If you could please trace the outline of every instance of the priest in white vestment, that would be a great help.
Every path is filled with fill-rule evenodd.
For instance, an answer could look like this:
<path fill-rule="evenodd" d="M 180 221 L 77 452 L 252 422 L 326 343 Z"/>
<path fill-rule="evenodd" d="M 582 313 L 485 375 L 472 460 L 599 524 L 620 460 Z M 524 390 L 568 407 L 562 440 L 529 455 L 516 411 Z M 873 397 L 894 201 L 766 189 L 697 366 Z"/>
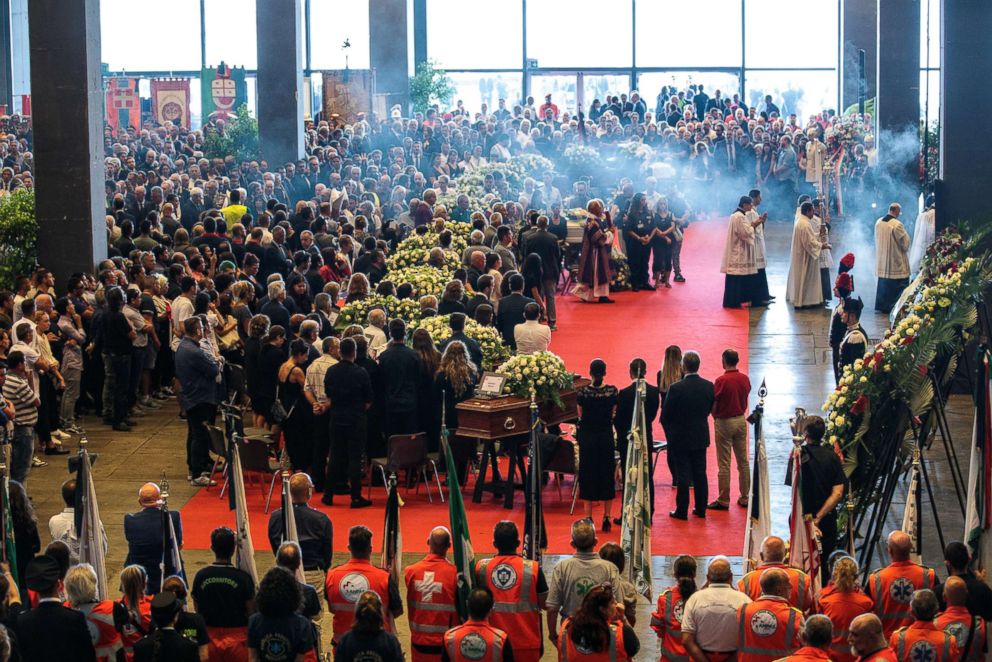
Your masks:
<path fill-rule="evenodd" d="M 770 302 L 775 298 L 770 293 L 768 286 L 766 270 L 767 265 L 764 226 L 767 220 L 768 214 L 759 212 L 758 208 L 762 200 L 761 191 L 757 189 L 751 189 L 748 195 L 752 200 L 752 208 L 745 216 L 754 229 L 755 237 L 755 259 L 757 271 L 755 278 L 755 305 L 764 302 Z"/>
<path fill-rule="evenodd" d="M 933 195 L 927 197 L 925 210 L 917 217 L 914 229 L 912 243 L 909 255 L 911 273 L 917 273 L 928 248 L 935 241 L 935 212 Z"/>
<path fill-rule="evenodd" d="M 814 207 L 810 200 L 802 203 L 795 220 L 791 250 L 790 265 L 787 282 L 787 301 L 797 308 L 821 306 L 825 303 L 822 291 L 819 259 L 824 244 L 814 227 Z"/>
<path fill-rule="evenodd" d="M 904 289 L 908 286 L 910 273 L 909 258 L 910 238 L 902 223 L 897 219 L 901 212 L 901 206 L 894 202 L 889 208 L 889 212 L 875 223 L 876 267 L 877 284 L 875 306 L 876 312 L 889 313 Z"/>
<path fill-rule="evenodd" d="M 752 199 L 748 196 L 741 196 L 738 207 L 729 219 L 726 243 L 721 265 L 721 272 L 726 274 L 723 307 L 738 308 L 744 303 L 760 303 L 755 296 L 755 279 L 757 272 L 755 252 L 755 228 L 753 223 L 746 218 L 752 207 Z"/>

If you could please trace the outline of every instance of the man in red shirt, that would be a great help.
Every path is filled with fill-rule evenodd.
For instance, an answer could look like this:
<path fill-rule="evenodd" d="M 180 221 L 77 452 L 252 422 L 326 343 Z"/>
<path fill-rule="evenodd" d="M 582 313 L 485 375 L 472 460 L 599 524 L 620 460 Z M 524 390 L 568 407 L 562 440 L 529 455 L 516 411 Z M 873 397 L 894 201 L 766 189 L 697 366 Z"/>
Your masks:
<path fill-rule="evenodd" d="M 748 494 L 750 487 L 750 469 L 747 448 L 747 422 L 748 398 L 751 388 L 749 378 L 737 369 L 739 355 L 734 349 L 725 349 L 722 355 L 722 362 L 725 372 L 715 380 L 713 413 L 718 469 L 718 496 L 707 508 L 715 510 L 728 510 L 730 501 L 730 471 L 732 450 L 737 464 L 740 496 L 737 501 L 738 505 L 744 507 L 748 506 Z"/>

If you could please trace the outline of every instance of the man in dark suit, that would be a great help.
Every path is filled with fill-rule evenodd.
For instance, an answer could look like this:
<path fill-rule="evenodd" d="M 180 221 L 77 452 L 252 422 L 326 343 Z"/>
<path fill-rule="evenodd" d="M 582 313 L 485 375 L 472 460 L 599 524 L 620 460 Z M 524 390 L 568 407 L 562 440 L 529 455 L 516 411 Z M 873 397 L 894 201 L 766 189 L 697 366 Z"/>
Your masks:
<path fill-rule="evenodd" d="M 124 514 L 124 530 L 125 538 L 128 543 L 128 550 L 125 565 L 137 564 L 145 568 L 147 575 L 146 593 L 151 594 L 158 592 L 162 580 L 160 565 L 163 553 L 163 535 L 161 501 L 161 489 L 154 483 L 147 483 L 139 489 L 139 504 L 141 508 L 140 512 Z M 177 545 L 181 549 L 183 539 L 180 512 L 170 509 L 169 514 L 173 521 Z"/>
<path fill-rule="evenodd" d="M 635 358 L 630 362 L 629 369 L 632 383 L 618 392 L 618 400 L 616 413 L 614 419 L 614 425 L 617 435 L 617 443 L 620 454 L 622 467 L 626 467 L 626 458 L 628 447 L 628 437 L 633 420 L 635 399 L 638 379 L 646 377 L 646 362 L 640 358 Z M 660 392 L 657 387 L 646 381 L 646 393 L 644 401 L 644 407 L 646 422 L 646 437 L 651 474 L 653 477 L 653 469 L 654 455 L 651 451 L 653 444 L 653 434 L 652 430 L 653 422 L 657 416 L 660 404 Z M 653 515 L 655 490 L 653 480 L 649 480 Z"/>
<path fill-rule="evenodd" d="M 714 384 L 698 375 L 700 360 L 697 352 L 689 351 L 683 355 L 682 364 L 685 376 L 671 386 L 667 392 L 661 418 L 668 442 L 668 453 L 672 454 L 677 470 L 676 510 L 669 513 L 672 518 L 688 520 L 689 492 L 690 483 L 694 484 L 695 502 L 694 515 L 705 518 L 707 509 L 708 489 L 706 470 L 706 454 L 710 442 L 708 420 L 714 401 Z"/>
<path fill-rule="evenodd" d="M 523 324 L 525 320 L 524 309 L 528 303 L 534 303 L 533 299 L 523 295 L 524 279 L 521 274 L 517 273 L 510 276 L 509 285 L 511 293 L 499 300 L 496 326 L 503 338 L 505 343 L 515 350 L 514 329 L 519 324 Z"/>
<path fill-rule="evenodd" d="M 37 606 L 18 615 L 15 628 L 20 649 L 20 659 L 35 662 L 88 662 L 96 660 L 94 647 L 90 635 L 86 618 L 82 612 L 63 606 L 61 595 L 63 588 L 58 561 L 46 555 L 41 555 L 34 558 L 26 565 L 25 582 L 28 588 L 38 593 L 39 599 Z"/>
<path fill-rule="evenodd" d="M 543 276 L 541 287 L 541 293 L 544 298 L 546 308 L 545 313 L 552 331 L 556 330 L 556 313 L 555 296 L 561 268 L 562 259 L 560 247 L 557 238 L 548 231 L 549 219 L 542 215 L 537 220 L 537 229 L 529 235 L 526 244 L 529 253 L 535 253 L 541 257 Z"/>
<path fill-rule="evenodd" d="M 492 275 L 484 274 L 478 277 L 475 289 L 475 294 L 471 297 L 466 305 L 466 315 L 471 319 L 475 319 L 475 312 L 479 305 L 486 304 L 491 304 L 490 296 L 494 285 L 494 280 Z"/>

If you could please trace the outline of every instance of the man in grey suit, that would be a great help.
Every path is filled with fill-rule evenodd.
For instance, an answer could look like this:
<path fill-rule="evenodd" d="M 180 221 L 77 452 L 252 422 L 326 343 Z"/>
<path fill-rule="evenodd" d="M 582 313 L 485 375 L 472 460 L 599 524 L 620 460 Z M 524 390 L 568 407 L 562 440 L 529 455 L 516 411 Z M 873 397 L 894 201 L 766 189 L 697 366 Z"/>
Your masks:
<path fill-rule="evenodd" d="M 685 376 L 679 381 L 671 385 L 663 403 L 661 420 L 668 442 L 668 451 L 676 467 L 677 479 L 676 510 L 669 513 L 672 518 L 688 520 L 689 492 L 690 482 L 694 485 L 695 508 L 692 513 L 701 519 L 706 517 L 708 490 L 706 467 L 707 449 L 710 443 L 708 421 L 714 402 L 714 384 L 698 375 L 700 360 L 698 353 L 689 350 L 683 355 L 682 364 Z"/>

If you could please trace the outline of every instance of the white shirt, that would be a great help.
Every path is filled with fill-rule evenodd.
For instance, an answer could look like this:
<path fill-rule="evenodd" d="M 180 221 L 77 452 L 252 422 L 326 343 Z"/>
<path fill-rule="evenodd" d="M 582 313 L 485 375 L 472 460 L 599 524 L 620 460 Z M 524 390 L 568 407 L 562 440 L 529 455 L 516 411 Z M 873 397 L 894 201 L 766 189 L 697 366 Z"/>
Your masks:
<path fill-rule="evenodd" d="M 192 300 L 180 294 L 172 303 L 171 311 L 172 319 L 172 337 L 169 345 L 174 353 L 178 349 L 182 336 L 180 331 L 183 327 L 183 322 L 194 314 L 194 306 Z"/>
<path fill-rule="evenodd" d="M 531 354 L 548 350 L 551 339 L 551 331 L 549 326 L 542 325 L 536 320 L 528 320 L 523 323 L 519 324 L 514 327 L 514 338 L 516 345 L 518 354 Z"/>
<path fill-rule="evenodd" d="M 707 588 L 701 589 L 692 594 L 684 606 L 681 628 L 682 632 L 694 633 L 697 644 L 705 651 L 716 652 L 728 652 L 737 650 L 739 625 L 737 614 L 738 608 L 753 601 L 749 597 L 728 584 L 710 584 Z"/>
<path fill-rule="evenodd" d="M 368 325 L 363 331 L 364 335 L 369 338 L 368 357 L 375 359 L 381 351 L 383 351 L 388 344 L 388 340 L 383 330 L 373 325 Z"/>
<path fill-rule="evenodd" d="M 315 399 L 322 404 L 327 404 L 327 400 L 324 383 L 326 371 L 339 361 L 329 354 L 323 354 L 311 363 L 307 369 L 305 375 L 305 379 L 304 390 L 314 395 Z"/>
<path fill-rule="evenodd" d="M 49 528 L 52 540 L 65 542 L 69 548 L 72 555 L 78 557 L 80 544 L 75 530 L 74 515 L 74 507 L 67 507 L 61 512 L 51 517 L 49 521 Z M 108 551 L 108 540 L 102 521 L 100 524 L 104 554 Z"/>

